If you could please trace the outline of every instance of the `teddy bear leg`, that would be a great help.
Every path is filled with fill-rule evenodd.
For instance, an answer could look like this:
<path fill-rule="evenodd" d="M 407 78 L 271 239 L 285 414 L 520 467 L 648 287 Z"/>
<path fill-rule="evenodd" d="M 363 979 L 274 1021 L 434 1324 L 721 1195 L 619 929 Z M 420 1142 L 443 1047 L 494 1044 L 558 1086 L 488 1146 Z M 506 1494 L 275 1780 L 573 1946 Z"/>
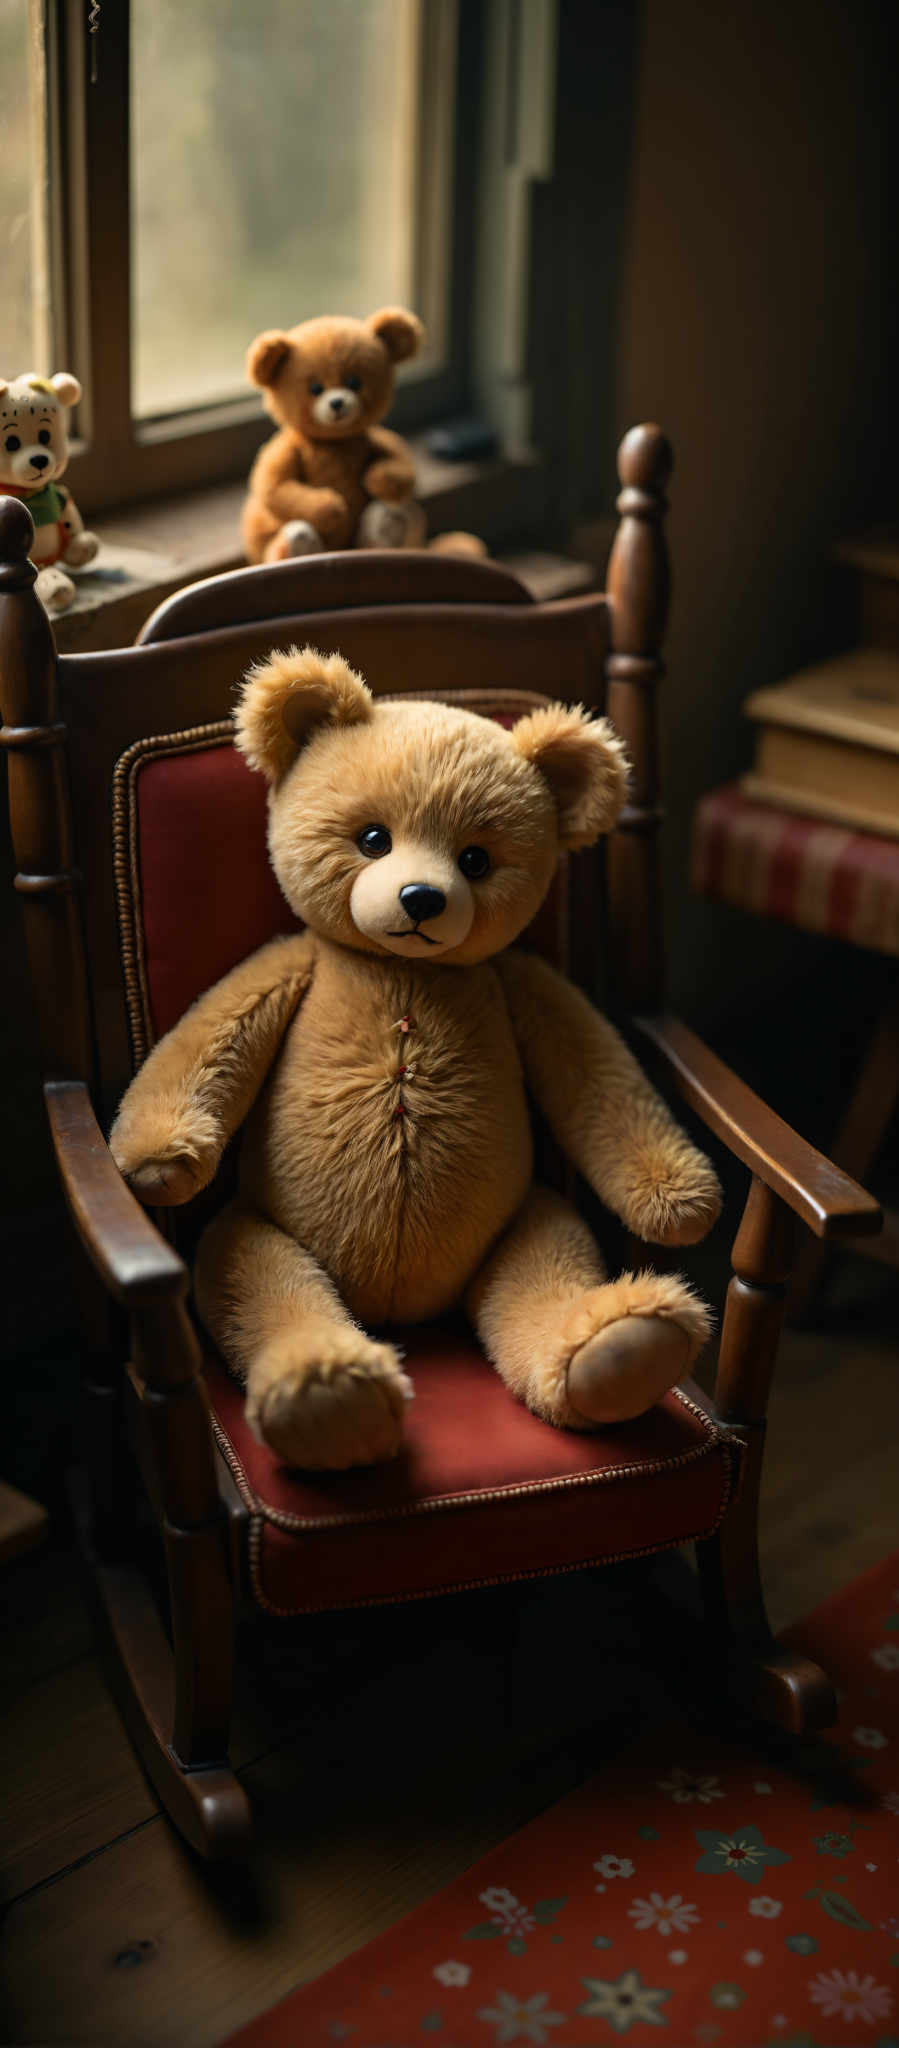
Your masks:
<path fill-rule="evenodd" d="M 325 551 L 326 543 L 310 522 L 298 519 L 286 522 L 269 540 L 264 548 L 263 561 L 270 562 L 285 560 Z"/>
<path fill-rule="evenodd" d="M 227 1359 L 246 1381 L 248 1419 L 255 1435 L 288 1465 L 333 1470 L 389 1459 L 400 1449 L 405 1406 L 413 1391 L 392 1346 L 371 1341 L 350 1316 L 332 1282 L 309 1252 L 239 1199 L 226 1207 L 204 1232 L 197 1253 L 194 1291 L 201 1319 Z"/>
<path fill-rule="evenodd" d="M 680 1277 L 646 1272 L 609 1281 L 592 1234 L 572 1206 L 550 1190 L 535 1188 L 469 1288 L 465 1302 L 485 1349 L 510 1389 L 538 1415 L 556 1424 L 580 1430 L 636 1417 L 652 1405 L 687 1371 L 708 1333 L 709 1317 L 703 1305 Z"/>

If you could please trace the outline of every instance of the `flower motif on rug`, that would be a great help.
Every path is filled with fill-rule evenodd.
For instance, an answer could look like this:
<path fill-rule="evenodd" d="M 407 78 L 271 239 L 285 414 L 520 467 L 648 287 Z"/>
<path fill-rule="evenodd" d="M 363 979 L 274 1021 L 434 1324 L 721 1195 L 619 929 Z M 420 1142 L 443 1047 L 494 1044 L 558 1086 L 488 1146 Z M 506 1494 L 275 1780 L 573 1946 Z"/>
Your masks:
<path fill-rule="evenodd" d="M 566 2015 L 547 2010 L 548 1994 L 540 1993 L 524 2001 L 505 1991 L 496 1993 L 496 2006 L 478 2009 L 478 2018 L 495 2027 L 497 2048 L 506 2048 L 506 2044 L 525 2042 L 543 2048 L 551 2039 L 546 2029 L 562 2023 Z"/>
<path fill-rule="evenodd" d="M 881 1803 L 882 1809 L 889 1812 L 899 1817 L 899 1791 L 893 1790 L 884 1794 Z"/>
<path fill-rule="evenodd" d="M 871 2025 L 877 2020 L 890 2018 L 894 2001 L 889 1987 L 879 1985 L 870 1973 L 860 1978 L 855 1970 L 843 1971 L 834 1969 L 827 1973 L 822 1972 L 808 1984 L 810 2000 L 820 2008 L 824 2017 L 836 2016 L 848 2022 L 860 2019 Z"/>
<path fill-rule="evenodd" d="M 899 1645 L 893 1644 L 885 1644 L 871 1652 L 871 1658 L 882 1670 L 891 1671 L 899 1670 Z"/>
<path fill-rule="evenodd" d="M 534 1917 L 512 1892 L 504 1888 L 492 1887 L 479 1895 L 479 1901 L 487 1907 L 498 1930 L 505 1933 L 518 1935 L 533 1930 L 536 1924 Z"/>
<path fill-rule="evenodd" d="M 732 1982 L 722 1982 L 714 1985 L 709 1992 L 709 2000 L 716 2007 L 723 2010 L 737 2010 L 745 1998 L 746 1994 L 742 1987 Z"/>
<path fill-rule="evenodd" d="M 669 1990 L 649 1987 L 643 1983 L 637 1970 L 629 1969 L 615 1982 L 583 1978 L 582 1982 L 591 1996 L 577 2009 L 582 2016 L 605 2019 L 617 2034 L 625 2034 L 635 2023 L 665 2026 L 666 2022 L 658 2007 L 672 1995 Z"/>
<path fill-rule="evenodd" d="M 860 1746 L 874 1750 L 879 1750 L 887 1745 L 888 1738 L 881 1729 L 865 1726 L 858 1726 L 852 1732 L 852 1739 Z"/>
<path fill-rule="evenodd" d="M 681 1767 L 672 1767 L 667 1780 L 656 1781 L 657 1788 L 667 1794 L 676 1805 L 695 1802 L 705 1805 L 725 1796 L 717 1776 L 695 1773 Z"/>
<path fill-rule="evenodd" d="M 448 1960 L 434 1968 L 433 1973 L 434 1977 L 446 1988 L 463 1987 L 467 1984 L 471 1976 L 471 1970 L 469 1966 L 452 1960 Z"/>
<path fill-rule="evenodd" d="M 749 1902 L 749 1911 L 751 1915 L 772 1919 L 778 1917 L 782 1910 L 782 1902 L 772 1897 L 765 1895 L 760 1895 Z"/>
<path fill-rule="evenodd" d="M 834 1832 L 828 1832 L 821 1836 L 811 1838 L 819 1854 L 826 1854 L 839 1858 L 843 1858 L 853 1850 L 855 1846 L 851 1836 Z"/>
<path fill-rule="evenodd" d="M 685 1902 L 680 1894 L 674 1894 L 667 1900 L 657 1892 L 651 1892 L 648 1899 L 635 1899 L 627 1911 L 640 1932 L 655 1928 L 661 1936 L 668 1936 L 672 1933 L 687 1933 L 699 1918 L 698 1908 L 693 1904 Z"/>
<path fill-rule="evenodd" d="M 631 1860 L 611 1854 L 606 1854 L 594 1862 L 593 1867 L 603 1879 L 610 1880 L 616 1878 L 629 1878 L 635 1874 L 635 1866 Z M 597 1886 L 596 1889 L 604 1889 L 604 1886 Z"/>
<path fill-rule="evenodd" d="M 758 1882 L 766 1866 L 783 1864 L 791 1860 L 788 1853 L 766 1844 L 759 1830 L 752 1825 L 739 1827 L 728 1835 L 706 1830 L 694 1830 L 695 1838 L 704 1852 L 694 1867 L 697 1872 L 720 1873 L 730 1871 L 752 1885 Z"/>

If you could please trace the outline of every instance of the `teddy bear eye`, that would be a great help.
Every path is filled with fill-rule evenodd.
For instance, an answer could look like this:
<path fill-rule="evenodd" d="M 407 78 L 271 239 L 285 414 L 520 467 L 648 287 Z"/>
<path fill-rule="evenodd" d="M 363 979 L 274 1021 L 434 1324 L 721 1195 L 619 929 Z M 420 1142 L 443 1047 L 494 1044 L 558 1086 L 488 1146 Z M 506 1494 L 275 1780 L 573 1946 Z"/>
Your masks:
<path fill-rule="evenodd" d="M 362 379 L 357 375 L 351 375 L 346 378 L 346 388 L 355 393 L 361 392 L 362 387 Z"/>
<path fill-rule="evenodd" d="M 460 870 L 467 879 L 475 880 L 483 877 L 487 872 L 490 865 L 489 856 L 485 849 L 477 845 L 470 845 L 462 850 L 458 858 L 458 865 Z"/>
<path fill-rule="evenodd" d="M 50 432 L 46 429 L 41 429 L 38 434 L 38 442 L 46 446 L 50 444 L 51 438 Z"/>
<path fill-rule="evenodd" d="M 360 850 L 370 859 L 381 858 L 392 850 L 392 840 L 389 830 L 381 824 L 373 824 L 364 828 L 359 834 L 356 842 Z"/>
<path fill-rule="evenodd" d="M 324 387 L 322 383 L 315 379 L 309 379 L 307 388 L 311 396 L 317 396 L 322 394 Z"/>
<path fill-rule="evenodd" d="M 15 434 L 9 434 L 6 439 L 4 445 L 7 452 L 12 453 L 18 451 L 21 446 L 20 438 Z"/>

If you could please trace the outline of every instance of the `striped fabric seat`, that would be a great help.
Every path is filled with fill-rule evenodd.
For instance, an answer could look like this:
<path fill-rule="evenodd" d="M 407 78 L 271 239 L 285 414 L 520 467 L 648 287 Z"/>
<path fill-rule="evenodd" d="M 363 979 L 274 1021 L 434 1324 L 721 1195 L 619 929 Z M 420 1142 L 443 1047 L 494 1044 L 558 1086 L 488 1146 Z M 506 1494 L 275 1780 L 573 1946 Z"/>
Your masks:
<path fill-rule="evenodd" d="M 853 831 L 749 799 L 735 783 L 711 792 L 701 800 L 694 814 L 690 880 L 696 893 L 893 956 L 899 955 L 899 840 Z"/>

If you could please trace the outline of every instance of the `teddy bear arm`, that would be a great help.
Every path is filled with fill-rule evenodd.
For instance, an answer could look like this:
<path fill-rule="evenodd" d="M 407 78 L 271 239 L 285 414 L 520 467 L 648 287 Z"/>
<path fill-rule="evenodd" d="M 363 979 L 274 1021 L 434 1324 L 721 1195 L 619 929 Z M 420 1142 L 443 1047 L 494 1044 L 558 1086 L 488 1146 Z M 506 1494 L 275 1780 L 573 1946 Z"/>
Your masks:
<path fill-rule="evenodd" d="M 535 956 L 509 952 L 498 964 L 528 1083 L 557 1140 L 600 1197 L 634 1234 L 648 1241 L 673 1245 L 697 1242 L 711 1228 L 720 1210 L 721 1190 L 711 1164 L 687 1138 L 618 1033 L 577 988 Z"/>
<path fill-rule="evenodd" d="M 289 1023 L 310 983 L 315 965 L 312 936 L 307 934 L 274 941 L 246 960 L 201 997 L 150 1054 L 125 1093 L 110 1134 L 110 1149 L 120 1170 L 142 1200 L 169 1206 L 188 1200 L 212 1179 L 227 1142 L 246 1116 L 270 1068 Z"/>
<path fill-rule="evenodd" d="M 362 477 L 364 488 L 370 496 L 389 502 L 401 502 L 412 494 L 415 481 L 415 467 L 406 443 L 389 429 L 375 428 L 367 436 L 373 458 Z"/>
<path fill-rule="evenodd" d="M 295 519 L 308 521 L 324 533 L 327 522 L 337 523 L 346 516 L 347 509 L 345 501 L 339 492 L 330 488 L 313 486 L 305 480 L 303 452 L 295 438 L 285 431 L 273 437 L 261 450 L 252 468 L 250 479 L 250 492 L 279 523 Z"/>
<path fill-rule="evenodd" d="M 86 530 L 79 510 L 67 488 L 63 487 L 64 501 L 61 523 L 67 539 L 62 555 L 63 562 L 72 567 L 84 566 L 95 558 L 99 547 L 99 542 L 95 534 Z"/>

